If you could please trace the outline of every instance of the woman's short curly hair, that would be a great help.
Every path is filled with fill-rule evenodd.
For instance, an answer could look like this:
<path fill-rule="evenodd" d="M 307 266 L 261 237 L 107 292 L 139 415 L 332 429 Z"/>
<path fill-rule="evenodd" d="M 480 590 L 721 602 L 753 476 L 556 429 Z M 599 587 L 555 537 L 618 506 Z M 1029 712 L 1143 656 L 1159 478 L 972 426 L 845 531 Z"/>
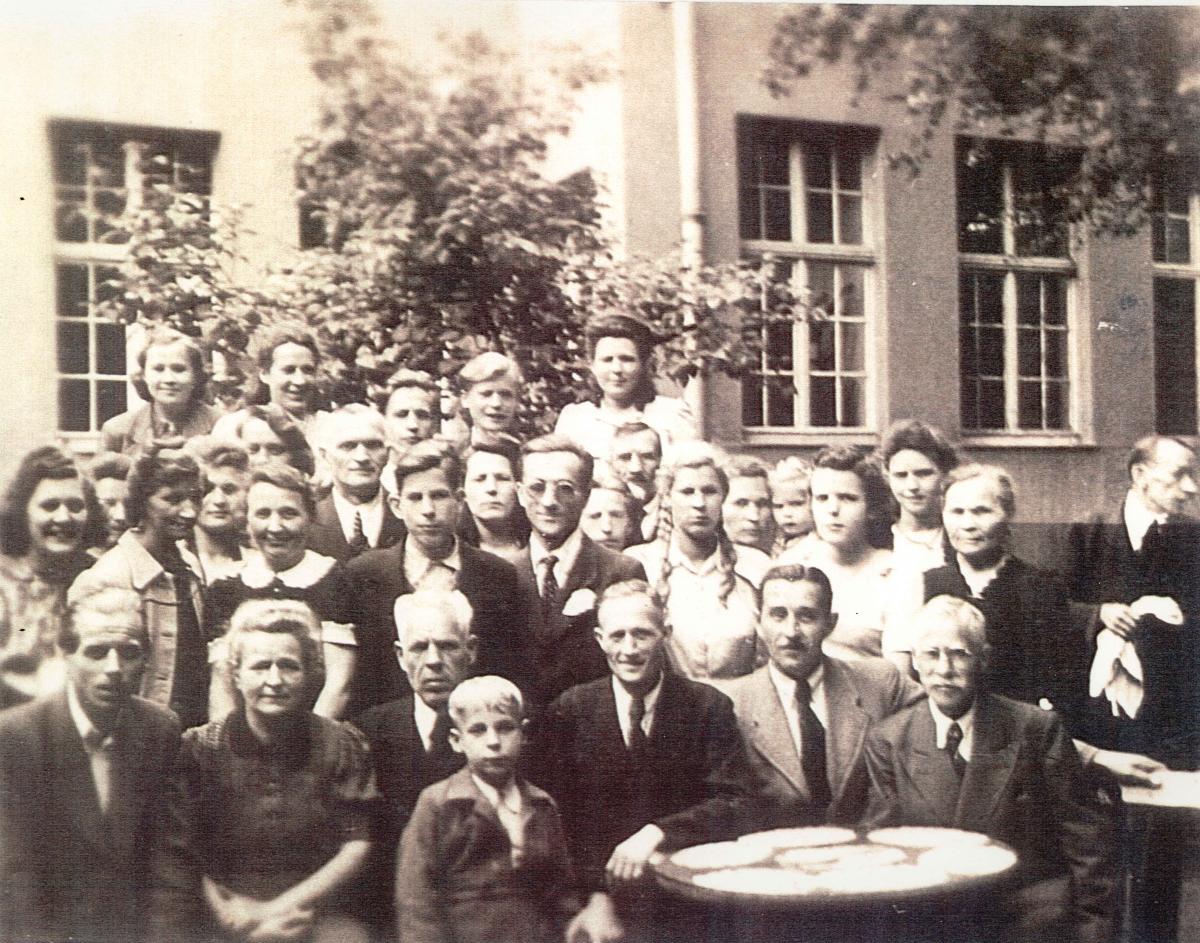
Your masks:
<path fill-rule="evenodd" d="M 280 489 L 292 492 L 300 496 L 303 505 L 310 520 L 315 516 L 316 501 L 312 485 L 305 474 L 291 465 L 281 461 L 276 460 L 255 466 L 251 470 L 247 494 L 255 484 L 264 483 L 272 485 Z"/>
<path fill-rule="evenodd" d="M 868 543 L 875 547 L 887 547 L 891 538 L 892 510 L 892 495 L 878 461 L 872 452 L 855 446 L 830 446 L 820 450 L 813 461 L 813 470 L 826 469 L 853 473 L 862 484 L 866 510 Z"/>
<path fill-rule="evenodd" d="M 0 503 L 0 553 L 16 557 L 22 556 L 30 551 L 32 539 L 28 523 L 28 505 L 39 484 L 44 480 L 80 480 L 87 513 L 87 521 L 84 531 L 84 546 L 93 546 L 101 539 L 105 518 L 98 502 L 91 482 L 68 455 L 56 446 L 44 446 L 32 450 L 23 457 Z"/>

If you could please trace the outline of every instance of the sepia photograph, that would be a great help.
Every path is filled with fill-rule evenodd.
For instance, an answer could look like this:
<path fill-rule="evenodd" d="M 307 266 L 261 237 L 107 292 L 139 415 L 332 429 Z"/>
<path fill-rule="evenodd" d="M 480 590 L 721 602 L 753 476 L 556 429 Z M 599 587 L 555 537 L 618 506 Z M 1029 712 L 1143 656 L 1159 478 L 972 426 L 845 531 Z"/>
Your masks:
<path fill-rule="evenodd" d="M 9 351 L 0 402 L 0 943 L 1190 943 L 1200 929 L 1200 6 L 935 5 L 647 0 L 42 0 L 1 11 L 0 350 Z"/>

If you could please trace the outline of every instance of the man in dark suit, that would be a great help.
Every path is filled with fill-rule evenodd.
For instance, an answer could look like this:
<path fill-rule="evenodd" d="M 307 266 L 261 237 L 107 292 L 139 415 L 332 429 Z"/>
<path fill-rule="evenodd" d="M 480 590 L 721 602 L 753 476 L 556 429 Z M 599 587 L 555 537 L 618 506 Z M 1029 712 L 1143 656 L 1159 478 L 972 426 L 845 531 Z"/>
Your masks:
<path fill-rule="evenodd" d="M 396 631 L 393 608 L 396 598 L 420 590 L 459 590 L 469 601 L 474 614 L 470 629 L 477 641 L 476 667 L 483 673 L 503 675 L 523 687 L 527 685 L 529 668 L 527 591 L 510 563 L 455 539 L 454 528 L 460 508 L 462 472 L 460 460 L 449 445 L 429 439 L 408 451 L 396 465 L 397 491 L 388 500 L 408 531 L 404 540 L 390 548 L 365 552 L 347 565 L 347 573 L 353 587 L 352 614 L 358 633 L 358 651 L 355 697 L 358 712 L 406 694 L 407 683 L 393 653 Z"/>
<path fill-rule="evenodd" d="M 361 404 L 348 404 L 321 418 L 319 434 L 321 459 L 334 480 L 330 494 L 318 502 L 309 535 L 309 548 L 343 562 L 370 549 L 383 549 L 397 544 L 404 536 L 403 524 L 390 510 L 380 479 L 388 456 L 385 418 L 376 411 Z"/>
<path fill-rule="evenodd" d="M 796 564 L 773 567 L 764 575 L 759 633 L 770 658 L 767 665 L 726 685 L 752 761 L 765 784 L 779 826 L 828 823 L 857 824 L 866 807 L 869 781 L 863 751 L 867 731 L 873 724 L 924 697 L 921 687 L 881 658 L 847 662 L 825 657 L 820 646 L 836 625 L 837 615 L 831 611 L 832 590 L 827 576 L 819 569 Z"/>
<path fill-rule="evenodd" d="M 1115 905 L 1116 805 L 1103 803 L 1059 717 L 1050 711 L 988 693 L 982 683 L 984 662 L 988 656 L 984 616 L 970 602 L 943 595 L 928 602 L 914 619 L 914 663 L 928 698 L 882 721 L 868 736 L 865 752 L 872 785 L 866 823 L 871 827 L 908 825 L 958 828 L 983 833 L 1012 845 L 1020 858 L 1016 886 L 992 904 L 995 926 L 969 925 L 1012 941 L 1061 938 L 1098 943 L 1111 940 Z"/>
<path fill-rule="evenodd" d="M 473 612 L 463 593 L 428 590 L 400 597 L 395 604 L 396 643 L 395 658 L 408 678 L 411 694 L 367 710 L 356 722 L 369 741 L 379 787 L 386 802 L 374 848 L 370 883 L 373 893 L 368 903 L 373 923 L 380 928 L 395 928 L 392 910 L 396 847 L 422 789 L 456 772 L 463 764 L 463 755 L 452 750 L 447 735 L 450 725 L 446 709 L 450 693 L 471 671 L 476 656 L 476 640 L 470 633 Z"/>
<path fill-rule="evenodd" d="M 753 829 L 760 817 L 752 794 L 754 784 L 729 699 L 712 687 L 677 676 L 666 669 L 665 642 L 669 631 L 660 605 L 644 580 L 615 583 L 601 594 L 595 637 L 610 669 L 605 677 L 571 688 L 548 708 L 535 736 L 536 752 L 529 772 L 558 802 L 573 861 L 592 900 L 573 926 L 582 926 L 592 940 L 620 938 L 622 926 L 636 937 L 664 939 L 664 934 L 685 932 L 683 927 L 669 927 L 667 902 L 654 896 L 643 875 L 646 863 L 655 852 L 731 837 Z"/>
<path fill-rule="evenodd" d="M 1184 515 L 1197 492 L 1200 475 L 1195 452 L 1182 440 L 1150 435 L 1133 447 L 1128 464 L 1130 487 L 1116 516 L 1098 515 L 1071 530 L 1071 598 L 1094 608 L 1091 681 L 1083 734 L 1097 749 L 1093 759 L 1129 784 L 1154 785 L 1154 774 L 1165 767 L 1191 770 L 1200 767 L 1200 595 L 1200 524 Z M 1168 809 L 1130 810 L 1128 844 L 1133 880 L 1130 904 L 1133 933 L 1138 940 L 1173 940 L 1176 935 L 1184 859 L 1195 834 Z"/>
<path fill-rule="evenodd" d="M 67 668 L 66 690 L 0 714 L 0 939 L 7 941 L 81 940 L 116 943 L 140 938 L 146 880 L 146 850 L 152 846 L 162 795 L 179 747 L 179 725 L 173 714 L 135 696 L 149 648 L 137 593 L 117 588 L 103 588 L 73 599 L 58 640 Z"/>
<path fill-rule="evenodd" d="M 532 680 L 529 693 L 532 704 L 542 707 L 573 686 L 605 675 L 605 659 L 594 637 L 597 599 L 606 587 L 621 580 L 646 579 L 641 563 L 597 545 L 578 528 L 590 489 L 594 462 L 587 452 L 561 436 L 551 435 L 532 439 L 523 446 L 518 499 L 528 517 L 532 531 L 529 546 L 517 568 L 534 603 L 531 607 Z"/>

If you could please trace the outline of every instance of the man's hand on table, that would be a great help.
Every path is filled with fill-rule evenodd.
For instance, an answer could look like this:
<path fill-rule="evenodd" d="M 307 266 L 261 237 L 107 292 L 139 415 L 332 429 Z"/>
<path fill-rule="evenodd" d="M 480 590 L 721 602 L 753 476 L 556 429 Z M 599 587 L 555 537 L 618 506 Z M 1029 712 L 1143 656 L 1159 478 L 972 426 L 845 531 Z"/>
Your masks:
<path fill-rule="evenodd" d="M 657 825 L 648 824 L 614 848 L 606 867 L 606 876 L 609 882 L 618 884 L 631 882 L 640 879 L 647 863 L 664 839 L 664 833 Z"/>
<path fill-rule="evenodd" d="M 1107 770 L 1114 775 L 1120 784 L 1125 785 L 1158 788 L 1160 784 L 1158 774 L 1165 772 L 1167 768 L 1163 763 L 1143 755 L 1110 750 L 1097 750 L 1090 762 Z"/>

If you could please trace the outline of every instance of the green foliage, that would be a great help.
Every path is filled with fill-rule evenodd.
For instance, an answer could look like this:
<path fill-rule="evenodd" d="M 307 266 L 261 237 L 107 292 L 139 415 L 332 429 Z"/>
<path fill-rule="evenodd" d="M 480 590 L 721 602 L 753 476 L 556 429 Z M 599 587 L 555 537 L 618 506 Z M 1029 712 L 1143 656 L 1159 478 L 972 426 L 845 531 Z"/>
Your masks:
<path fill-rule="evenodd" d="M 313 132 L 299 141 L 295 169 L 300 203 L 323 232 L 323 245 L 299 252 L 249 285 L 238 249 L 238 213 L 211 209 L 204 201 L 161 189 L 122 222 L 132 251 L 112 313 L 126 320 L 166 321 L 208 337 L 229 354 L 245 354 L 259 326 L 282 319 L 304 321 L 315 331 L 324 350 L 329 393 L 335 403 L 378 395 L 398 367 L 428 370 L 447 384 L 466 360 L 484 350 L 499 350 L 519 361 L 528 381 L 523 431 L 546 430 L 564 404 L 595 396 L 582 336 L 588 318 L 608 312 L 635 313 L 665 338 L 658 361 L 660 376 L 679 382 L 714 370 L 738 376 L 759 365 L 764 317 L 804 319 L 804 301 L 771 274 L 773 266 L 688 267 L 677 258 L 622 260 L 603 222 L 600 188 L 588 170 L 554 180 L 544 170 L 549 143 L 569 131 L 579 91 L 606 78 L 604 67 L 570 47 L 517 58 L 476 35 L 445 44 L 439 65 L 420 69 L 378 36 L 379 21 L 367 0 L 289 0 L 300 12 L 305 47 L 324 92 Z"/>
<path fill-rule="evenodd" d="M 939 129 L 1064 142 L 1078 147 L 1078 171 L 1063 189 L 1071 216 L 1099 231 L 1126 234 L 1144 225 L 1151 173 L 1161 168 L 1161 156 L 1196 147 L 1200 125 L 1200 13 L 1189 7 L 1118 7 L 818 5 L 798 8 L 780 19 L 773 37 L 763 81 L 774 95 L 785 95 L 819 63 L 847 62 L 854 68 L 859 94 L 874 86 L 889 89 L 882 97 L 903 104 L 913 122 L 912 136 L 890 159 L 916 173 Z"/>

